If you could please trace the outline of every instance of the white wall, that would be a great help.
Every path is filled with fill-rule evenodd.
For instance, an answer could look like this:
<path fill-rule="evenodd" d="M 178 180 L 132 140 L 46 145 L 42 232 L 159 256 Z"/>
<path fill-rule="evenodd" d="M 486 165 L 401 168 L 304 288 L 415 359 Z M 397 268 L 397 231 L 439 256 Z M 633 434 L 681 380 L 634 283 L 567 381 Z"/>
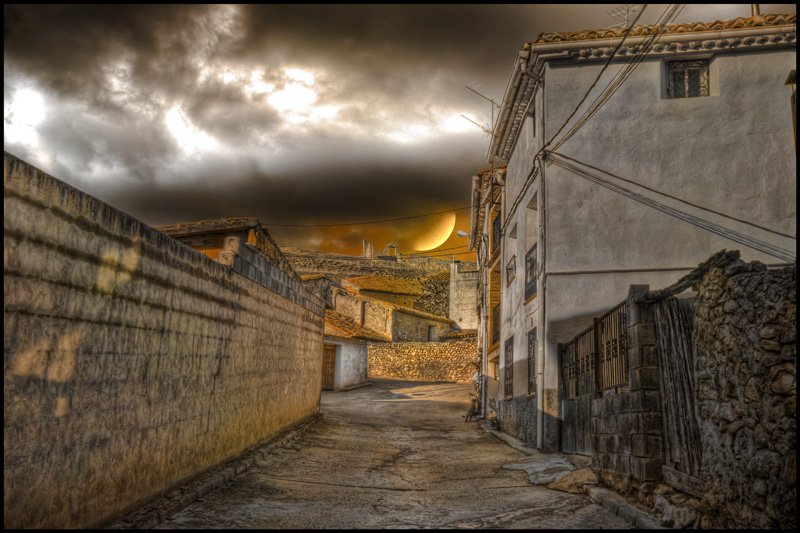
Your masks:
<path fill-rule="evenodd" d="M 367 344 L 347 341 L 326 339 L 325 341 L 336 345 L 336 354 L 334 378 L 334 390 L 340 390 L 367 382 Z"/>

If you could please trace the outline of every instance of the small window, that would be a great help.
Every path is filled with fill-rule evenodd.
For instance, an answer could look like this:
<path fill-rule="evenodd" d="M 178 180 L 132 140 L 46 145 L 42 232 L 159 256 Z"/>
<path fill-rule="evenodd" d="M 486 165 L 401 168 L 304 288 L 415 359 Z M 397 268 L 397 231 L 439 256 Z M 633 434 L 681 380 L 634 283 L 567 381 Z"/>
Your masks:
<path fill-rule="evenodd" d="M 509 398 L 513 396 L 513 337 L 510 338 L 505 341 L 504 378 L 504 393 L 506 398 Z"/>
<path fill-rule="evenodd" d="M 506 273 L 507 285 L 510 285 L 515 278 L 516 274 L 516 257 L 513 255 L 506 267 Z"/>
<path fill-rule="evenodd" d="M 360 305 L 361 305 L 360 321 L 360 325 L 365 325 L 366 307 L 366 301 L 362 301 Z"/>
<path fill-rule="evenodd" d="M 432 341 L 436 340 L 436 330 L 435 326 L 429 326 L 428 329 L 428 341 Z"/>
<path fill-rule="evenodd" d="M 667 63 L 668 69 L 667 92 L 670 98 L 680 98 L 709 96 L 709 69 L 707 60 L 697 60 L 693 61 L 676 61 Z"/>
<path fill-rule="evenodd" d="M 537 346 L 536 329 L 534 328 L 533 330 L 529 331 L 527 336 L 528 346 L 527 345 L 528 351 L 528 394 L 536 394 L 536 356 Z"/>
<path fill-rule="evenodd" d="M 534 244 L 525 256 L 525 298 L 526 300 L 536 294 L 537 290 L 537 271 L 538 267 L 537 256 L 537 244 Z"/>

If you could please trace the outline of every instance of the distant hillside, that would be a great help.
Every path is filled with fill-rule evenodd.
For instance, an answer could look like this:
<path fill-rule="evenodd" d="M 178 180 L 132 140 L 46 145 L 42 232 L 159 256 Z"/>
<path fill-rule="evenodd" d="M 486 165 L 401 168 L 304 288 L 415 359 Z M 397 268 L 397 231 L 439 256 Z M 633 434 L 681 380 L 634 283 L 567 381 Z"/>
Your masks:
<path fill-rule="evenodd" d="M 383 274 L 392 276 L 417 278 L 444 271 L 449 272 L 450 261 L 433 258 L 409 258 L 401 257 L 399 261 L 391 259 L 368 259 L 362 256 L 329 253 L 316 250 L 287 247 L 281 247 L 283 254 L 298 274 L 325 274 L 338 282 L 345 278 L 374 274 Z"/>

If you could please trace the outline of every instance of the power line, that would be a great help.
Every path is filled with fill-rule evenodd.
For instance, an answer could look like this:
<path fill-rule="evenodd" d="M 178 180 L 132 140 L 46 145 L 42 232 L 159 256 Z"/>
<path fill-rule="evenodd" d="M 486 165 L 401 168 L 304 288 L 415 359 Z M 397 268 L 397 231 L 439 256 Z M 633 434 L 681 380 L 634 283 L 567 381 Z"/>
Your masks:
<path fill-rule="evenodd" d="M 611 54 L 591 85 L 575 108 L 548 142 L 541 147 L 534 156 L 531 170 L 527 175 L 525 184 L 522 188 L 512 204 L 511 208 L 507 212 L 507 217 L 504 222 L 500 233 L 504 232 L 519 203 L 535 177 L 536 163 L 540 155 L 547 147 L 559 134 L 577 112 L 599 81 L 602 75 L 612 61 L 646 8 L 646 3 L 639 12 L 634 20 L 623 34 L 622 38 Z M 667 13 L 666 9 L 659 20 Z"/>
<path fill-rule="evenodd" d="M 363 225 L 375 224 L 389 222 L 419 218 L 440 214 L 459 211 L 472 208 L 470 206 L 466 206 L 458 208 L 446 210 L 411 216 L 369 221 L 342 223 L 312 224 L 292 224 L 270 223 L 261 222 L 262 225 L 276 227 L 333 227 L 340 226 Z"/>
<path fill-rule="evenodd" d="M 645 58 L 660 36 L 668 29 L 669 25 L 683 10 L 684 4 L 669 5 L 659 18 L 655 25 L 656 30 L 651 34 L 640 44 L 637 52 L 632 61 L 623 67 L 612 79 L 584 113 L 576 122 L 565 135 L 551 150 L 557 150 L 579 130 L 591 118 L 622 85 Z M 619 45 L 615 51 L 619 49 Z"/>
<path fill-rule="evenodd" d="M 622 38 L 607 60 L 603 67 L 596 77 L 594 81 L 575 108 L 558 130 L 544 146 L 548 146 L 561 132 L 567 124 L 574 116 L 582 105 L 586 100 L 591 92 L 598 83 L 604 72 L 610 65 L 613 59 L 632 29 L 636 24 L 648 5 L 649 4 L 644 4 L 634 20 L 626 29 Z"/>
<path fill-rule="evenodd" d="M 734 241 L 771 256 L 787 261 L 794 261 L 795 258 L 790 251 L 768 243 L 745 235 L 725 227 L 712 223 L 701 218 L 684 212 L 638 194 L 623 187 L 611 183 L 600 177 L 564 161 L 558 159 L 558 154 L 552 154 L 556 156 L 552 159 L 553 163 L 579 176 L 650 207 L 723 237 Z"/>
<path fill-rule="evenodd" d="M 552 154 L 569 160 L 623 181 L 680 202 L 710 213 L 763 230 L 774 234 L 792 239 L 797 238 L 795 236 L 777 231 L 739 218 L 734 217 L 718 211 L 702 206 L 660 191 L 637 182 L 622 177 L 605 170 L 581 161 L 575 159 L 560 153 L 550 152 Z"/>

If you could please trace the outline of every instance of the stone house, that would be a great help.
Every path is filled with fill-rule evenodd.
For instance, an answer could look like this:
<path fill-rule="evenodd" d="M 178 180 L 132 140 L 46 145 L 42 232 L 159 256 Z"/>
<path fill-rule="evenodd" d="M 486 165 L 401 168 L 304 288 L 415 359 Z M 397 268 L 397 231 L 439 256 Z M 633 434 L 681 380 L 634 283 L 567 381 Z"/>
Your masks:
<path fill-rule="evenodd" d="M 503 428 L 533 446 L 548 451 L 562 449 L 560 422 L 564 415 L 559 346 L 592 324 L 599 315 L 623 301 L 631 285 L 668 286 L 713 253 L 738 242 L 745 258 L 776 266 L 795 260 L 796 166 L 791 89 L 783 83 L 796 64 L 796 24 L 794 15 L 758 15 L 747 18 L 703 23 L 635 27 L 620 47 L 624 29 L 544 34 L 524 46 L 514 64 L 486 157 L 492 166 L 473 177 L 470 249 L 477 249 L 481 266 L 479 343 L 482 357 L 483 408 L 494 408 Z M 612 86 L 608 81 L 628 66 L 624 83 Z M 601 81 L 585 102 L 580 102 L 597 78 Z M 609 71 L 598 77 L 612 53 Z M 655 34 L 661 34 L 653 47 L 648 45 Z"/>

